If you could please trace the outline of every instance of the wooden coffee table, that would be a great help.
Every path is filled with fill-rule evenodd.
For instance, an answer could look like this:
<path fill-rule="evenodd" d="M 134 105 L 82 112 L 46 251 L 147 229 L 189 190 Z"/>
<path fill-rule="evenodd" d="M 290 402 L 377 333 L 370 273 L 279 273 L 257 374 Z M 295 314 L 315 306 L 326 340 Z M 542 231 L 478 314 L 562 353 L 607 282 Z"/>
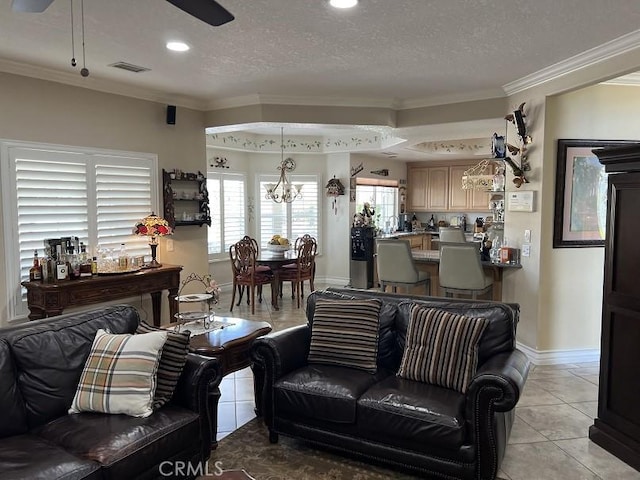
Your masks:
<path fill-rule="evenodd" d="M 272 328 L 268 322 L 255 321 L 232 317 L 215 316 L 215 320 L 229 324 L 223 328 L 192 336 L 190 342 L 190 351 L 204 356 L 218 358 L 222 369 L 222 375 L 224 376 L 252 365 L 250 354 L 250 350 L 253 340 L 270 332 Z M 210 423 L 212 442 L 212 448 L 217 448 L 217 428 L 218 406 L 220 395 L 219 385 L 211 385 L 209 396 L 211 404 L 211 419 Z M 261 397 L 263 373 L 254 370 L 254 387 L 257 406 Z"/>

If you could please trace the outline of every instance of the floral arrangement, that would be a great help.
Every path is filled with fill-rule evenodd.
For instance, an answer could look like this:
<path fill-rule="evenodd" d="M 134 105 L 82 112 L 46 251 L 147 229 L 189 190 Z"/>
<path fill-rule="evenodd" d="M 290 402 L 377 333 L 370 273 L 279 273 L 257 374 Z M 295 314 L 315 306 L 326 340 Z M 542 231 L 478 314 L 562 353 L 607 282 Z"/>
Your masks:
<path fill-rule="evenodd" d="M 170 235 L 173 233 L 171 228 L 166 220 L 152 213 L 152 214 L 137 222 L 133 229 L 133 233 L 136 235 L 153 236 L 151 237 Z"/>

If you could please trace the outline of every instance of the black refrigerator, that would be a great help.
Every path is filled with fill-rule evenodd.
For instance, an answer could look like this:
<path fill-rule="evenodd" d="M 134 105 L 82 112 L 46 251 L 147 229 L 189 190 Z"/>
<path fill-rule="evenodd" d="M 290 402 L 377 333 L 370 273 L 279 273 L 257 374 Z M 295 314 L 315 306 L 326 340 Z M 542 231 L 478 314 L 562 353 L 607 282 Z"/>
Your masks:
<path fill-rule="evenodd" d="M 375 229 L 370 227 L 351 227 L 351 250 L 350 273 L 350 287 L 367 289 L 373 287 L 374 255 L 374 251 L 375 247 L 374 240 Z"/>

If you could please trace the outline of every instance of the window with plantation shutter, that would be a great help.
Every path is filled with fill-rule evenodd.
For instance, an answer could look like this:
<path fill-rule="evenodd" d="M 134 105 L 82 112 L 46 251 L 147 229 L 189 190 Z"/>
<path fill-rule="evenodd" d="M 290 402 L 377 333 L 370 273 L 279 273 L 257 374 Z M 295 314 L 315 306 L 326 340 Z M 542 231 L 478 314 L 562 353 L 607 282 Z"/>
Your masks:
<path fill-rule="evenodd" d="M 267 244 L 274 234 L 288 237 L 293 244 L 296 238 L 306 234 L 319 238 L 319 218 L 320 214 L 319 205 L 319 177 L 312 175 L 291 175 L 291 183 L 302 185 L 302 196 L 290 203 L 276 203 L 269 199 L 265 198 L 266 184 L 277 182 L 278 178 L 271 176 L 261 176 L 259 182 L 260 214 L 259 212 L 260 239 L 261 245 Z"/>
<path fill-rule="evenodd" d="M 5 224 L 5 251 L 15 253 L 6 255 L 6 276 L 9 299 L 8 305 L 10 319 L 27 314 L 25 293 L 19 282 L 28 280 L 28 272 L 33 262 L 34 249 L 44 258 L 44 239 L 75 237 L 89 247 L 88 253 L 93 253 L 98 245 L 107 248 L 117 248 L 124 242 L 130 255 L 149 255 L 149 249 L 146 239 L 134 236 L 131 231 L 135 222 L 157 209 L 157 161 L 155 155 L 145 154 L 124 155 L 119 152 L 92 151 L 87 149 L 57 146 L 53 147 L 21 143 L 1 142 L 2 189 Z"/>
<path fill-rule="evenodd" d="M 245 223 L 246 211 L 245 203 L 246 183 L 246 177 L 242 174 L 224 174 L 209 172 L 207 180 L 207 188 L 209 193 L 211 222 L 208 232 L 208 247 L 209 255 L 213 258 L 226 258 L 230 245 L 241 239 L 246 233 Z"/>

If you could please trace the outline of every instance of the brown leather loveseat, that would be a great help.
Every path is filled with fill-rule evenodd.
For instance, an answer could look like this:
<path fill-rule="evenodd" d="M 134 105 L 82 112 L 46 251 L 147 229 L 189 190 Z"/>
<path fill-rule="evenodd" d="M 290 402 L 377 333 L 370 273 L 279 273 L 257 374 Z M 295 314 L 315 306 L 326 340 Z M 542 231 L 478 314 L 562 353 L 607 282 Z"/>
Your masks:
<path fill-rule="evenodd" d="M 104 329 L 114 333 L 134 333 L 140 320 L 137 311 L 131 306 L 119 305 L 101 309 L 42 320 L 0 330 L 0 476 L 3 480 L 26 479 L 110 479 L 187 478 L 198 473 L 197 465 L 209 458 L 211 443 L 207 406 L 207 389 L 209 384 L 219 382 L 221 373 L 216 360 L 190 354 L 171 401 L 146 418 L 96 413 L 68 414 L 78 382 L 97 330 Z M 178 468 L 191 461 L 191 476 L 180 475 L 189 468 Z"/>
<path fill-rule="evenodd" d="M 505 452 L 514 417 L 514 410 L 525 383 L 530 364 L 525 355 L 514 347 L 519 310 L 517 305 L 491 302 L 467 301 L 430 297 L 416 297 L 348 289 L 312 292 L 307 303 L 308 325 L 294 327 L 259 338 L 253 344 L 252 353 L 256 368 L 265 375 L 260 406 L 273 443 L 277 442 L 279 434 L 298 438 L 351 455 L 412 471 L 426 478 L 495 479 Z M 478 368 L 465 393 L 425 383 L 404 379 L 396 375 L 403 353 L 411 309 L 414 303 L 467 316 L 488 318 L 489 322 L 478 343 Z M 348 298 L 381 298 L 376 374 L 340 366 L 307 363 L 315 304 L 320 299 L 343 299 Z"/>

